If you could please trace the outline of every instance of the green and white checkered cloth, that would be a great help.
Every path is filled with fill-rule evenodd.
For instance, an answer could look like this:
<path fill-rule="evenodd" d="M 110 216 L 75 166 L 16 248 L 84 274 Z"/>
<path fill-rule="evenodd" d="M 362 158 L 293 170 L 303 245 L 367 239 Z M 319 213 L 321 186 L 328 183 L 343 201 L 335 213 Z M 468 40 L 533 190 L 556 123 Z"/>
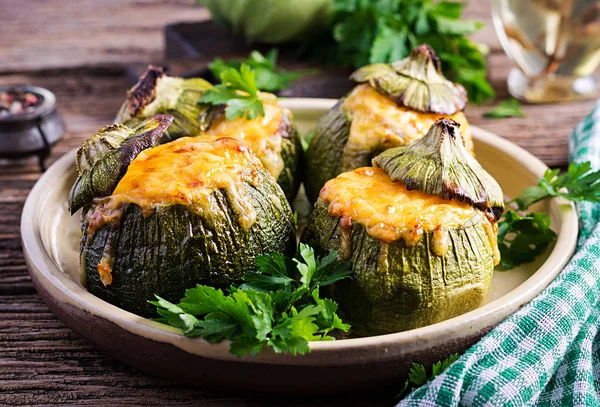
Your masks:
<path fill-rule="evenodd" d="M 580 215 L 580 234 L 576 253 L 562 272 L 547 288 L 523 308 L 508 318 L 468 351 L 443 374 L 413 392 L 397 405 L 404 406 L 600 406 L 600 257 L 600 204 L 581 203 L 579 207 Z M 600 103 L 575 129 L 569 141 L 570 161 L 590 161 L 594 169 L 600 169 Z"/>

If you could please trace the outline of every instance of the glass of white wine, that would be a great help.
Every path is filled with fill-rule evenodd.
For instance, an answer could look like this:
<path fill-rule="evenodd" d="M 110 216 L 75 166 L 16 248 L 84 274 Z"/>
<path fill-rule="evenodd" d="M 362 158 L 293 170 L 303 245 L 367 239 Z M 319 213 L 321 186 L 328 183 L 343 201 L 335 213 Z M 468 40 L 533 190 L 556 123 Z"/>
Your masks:
<path fill-rule="evenodd" d="M 508 77 L 508 91 L 516 98 L 532 103 L 560 102 L 587 98 L 597 96 L 598 86 L 593 74 L 600 62 L 600 0 L 493 0 L 493 19 L 495 28 L 503 48 L 519 68 L 512 70 Z"/>

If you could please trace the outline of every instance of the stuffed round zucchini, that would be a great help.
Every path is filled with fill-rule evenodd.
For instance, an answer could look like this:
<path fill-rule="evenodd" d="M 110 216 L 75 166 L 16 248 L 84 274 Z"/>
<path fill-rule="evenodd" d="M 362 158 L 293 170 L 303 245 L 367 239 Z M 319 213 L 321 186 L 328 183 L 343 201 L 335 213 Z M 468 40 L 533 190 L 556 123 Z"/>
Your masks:
<path fill-rule="evenodd" d="M 312 203 L 316 200 L 325 182 L 343 172 L 369 165 L 373 157 L 386 149 L 405 145 L 424 136 L 437 118 L 448 116 L 460 123 L 465 146 L 473 154 L 473 145 L 467 120 L 462 112 L 467 100 L 465 88 L 445 79 L 441 73 L 440 61 L 431 47 L 424 44 L 415 48 L 408 58 L 389 64 L 374 64 L 366 66 L 353 73 L 351 79 L 360 84 L 345 96 L 327 113 L 320 119 L 306 154 L 304 182 L 307 195 Z"/>
<path fill-rule="evenodd" d="M 128 124 L 134 123 L 157 114 L 171 114 L 174 118 L 174 122 L 160 141 L 162 143 L 186 136 L 228 137 L 240 140 L 247 144 L 261 161 L 264 166 L 280 185 L 289 201 L 293 200 L 298 190 L 300 179 L 299 171 L 302 151 L 299 135 L 295 127 L 291 112 L 279 105 L 275 96 L 268 93 L 261 93 L 265 115 L 256 119 L 237 118 L 229 120 L 225 118 L 224 107 L 197 103 L 203 93 L 213 85 L 200 78 L 185 79 L 167 76 L 160 68 L 150 66 L 146 72 L 129 92 L 116 118 L 116 122 Z"/>
<path fill-rule="evenodd" d="M 343 173 L 325 184 L 301 239 L 323 254 L 336 250 L 342 259 L 353 261 L 353 279 L 336 283 L 333 294 L 354 330 L 359 336 L 397 332 L 432 324 L 467 312 L 479 306 L 489 288 L 495 265 L 500 261 L 497 243 L 497 222 L 504 208 L 502 191 L 496 181 L 480 166 L 463 145 L 457 123 L 449 119 L 438 119 L 425 137 L 407 146 L 387 150 L 373 160 L 374 167 L 365 167 Z"/>
<path fill-rule="evenodd" d="M 254 260 L 257 255 L 274 252 L 294 255 L 296 243 L 292 211 L 281 189 L 246 144 L 231 138 L 195 138 L 183 137 L 165 144 L 154 145 L 173 119 L 168 115 L 158 115 L 131 129 L 123 125 L 107 126 L 81 146 L 77 161 L 79 175 L 71 194 L 70 204 L 72 212 L 83 206 L 81 262 L 88 290 L 93 294 L 119 307 L 143 316 L 153 316 L 155 309 L 146 302 L 156 294 L 171 301 L 180 299 L 186 289 L 198 283 L 226 287 L 239 280 L 244 273 L 255 268 Z"/>

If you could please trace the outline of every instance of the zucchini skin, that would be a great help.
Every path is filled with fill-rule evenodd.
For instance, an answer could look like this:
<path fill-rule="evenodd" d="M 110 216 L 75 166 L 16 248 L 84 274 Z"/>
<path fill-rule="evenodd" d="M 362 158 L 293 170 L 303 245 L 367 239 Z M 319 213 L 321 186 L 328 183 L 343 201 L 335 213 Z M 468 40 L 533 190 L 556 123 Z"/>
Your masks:
<path fill-rule="evenodd" d="M 281 156 L 284 163 L 284 168 L 276 180 L 283 191 L 288 201 L 292 204 L 297 194 L 302 178 L 303 164 L 304 158 L 300 135 L 288 114 L 284 114 L 284 121 L 280 130 L 282 137 L 282 145 Z"/>
<path fill-rule="evenodd" d="M 326 182 L 341 173 L 343 164 L 342 160 L 343 152 L 349 137 L 351 121 L 346 114 L 343 106 L 345 98 L 341 98 L 337 104 L 318 120 L 316 129 L 305 155 L 305 164 L 303 181 L 306 193 L 311 203 L 315 203 L 318 198 L 321 189 Z M 362 165 L 371 165 L 368 161 Z"/>
<path fill-rule="evenodd" d="M 350 226 L 350 259 L 354 273 L 351 279 L 343 280 L 333 285 L 331 294 L 339 304 L 340 310 L 352 327 L 353 334 L 365 336 L 398 332 L 433 324 L 466 313 L 480 306 L 490 286 L 494 268 L 493 252 L 491 243 L 482 222 L 475 218 L 460 228 L 449 228 L 450 243 L 445 256 L 439 256 L 433 253 L 432 232 L 425 232 L 416 245 L 407 245 L 403 239 L 388 243 L 384 243 L 370 236 L 362 225 L 356 222 Z M 340 226 L 340 218 L 329 216 L 327 204 L 319 199 L 300 240 L 313 246 L 320 256 L 340 249 L 343 231 Z M 381 258 L 387 255 L 387 261 Z"/>
<path fill-rule="evenodd" d="M 294 255 L 296 247 L 294 224 L 291 210 L 281 190 L 266 171 L 260 169 L 261 177 L 257 187 L 247 183 L 247 194 L 257 212 L 256 222 L 248 230 L 241 227 L 225 192 L 219 189 L 212 194 L 213 201 L 218 208 L 218 213 L 202 216 L 193 212 L 186 206 L 179 204 L 159 207 L 151 214 L 144 216 L 140 207 L 134 203 L 126 204 L 118 224 L 107 224 L 88 236 L 86 232 L 91 208 L 89 208 L 82 224 L 83 231 L 81 257 L 89 291 L 104 300 L 123 309 L 145 317 L 156 316 L 155 307 L 147 303 L 156 294 L 168 300 L 177 302 L 187 289 L 198 283 L 225 288 L 240 281 L 242 275 L 256 268 L 254 262 L 256 256 L 277 251 L 290 256 Z M 112 268 L 112 283 L 105 287 L 101 281 L 97 268 L 106 249 L 110 250 L 114 260 Z M 279 200 L 280 204 L 274 202 L 273 195 Z"/>

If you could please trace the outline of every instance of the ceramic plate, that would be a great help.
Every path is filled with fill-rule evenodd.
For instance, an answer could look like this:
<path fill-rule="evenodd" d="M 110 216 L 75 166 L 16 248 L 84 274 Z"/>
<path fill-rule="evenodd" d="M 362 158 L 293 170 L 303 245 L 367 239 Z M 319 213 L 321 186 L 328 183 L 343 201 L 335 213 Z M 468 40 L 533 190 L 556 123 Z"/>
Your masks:
<path fill-rule="evenodd" d="M 560 271 L 575 250 L 578 224 L 576 210 L 571 203 L 555 199 L 534 209 L 549 212 L 558 238 L 554 246 L 535 262 L 507 272 L 496 272 L 486 302 L 478 309 L 447 321 L 405 332 L 365 338 L 311 343 L 311 353 L 304 356 L 278 355 L 267 349 L 254 358 L 238 358 L 229 354 L 227 343 L 212 345 L 200 339 L 184 338 L 177 330 L 137 316 L 105 302 L 87 292 L 80 284 L 78 274 L 79 216 L 70 217 L 67 211 L 67 196 L 75 177 L 75 150 L 56 162 L 40 179 L 30 193 L 23 211 L 21 227 L 24 251 L 32 279 L 38 291 L 48 305 L 64 323 L 84 338 L 117 359 L 155 375 L 194 385 L 231 391 L 262 391 L 266 393 L 317 394 L 372 390 L 385 387 L 398 387 L 413 361 L 429 365 L 455 352 L 462 352 L 495 326 L 545 288 Z M 478 160 L 499 182 L 507 196 L 514 196 L 526 187 L 535 184 L 546 168 L 542 162 L 521 148 L 495 135 L 472 127 Z M 292 110 L 302 133 L 313 128 L 318 118 L 336 102 L 328 99 L 286 99 L 281 103 Z"/>

